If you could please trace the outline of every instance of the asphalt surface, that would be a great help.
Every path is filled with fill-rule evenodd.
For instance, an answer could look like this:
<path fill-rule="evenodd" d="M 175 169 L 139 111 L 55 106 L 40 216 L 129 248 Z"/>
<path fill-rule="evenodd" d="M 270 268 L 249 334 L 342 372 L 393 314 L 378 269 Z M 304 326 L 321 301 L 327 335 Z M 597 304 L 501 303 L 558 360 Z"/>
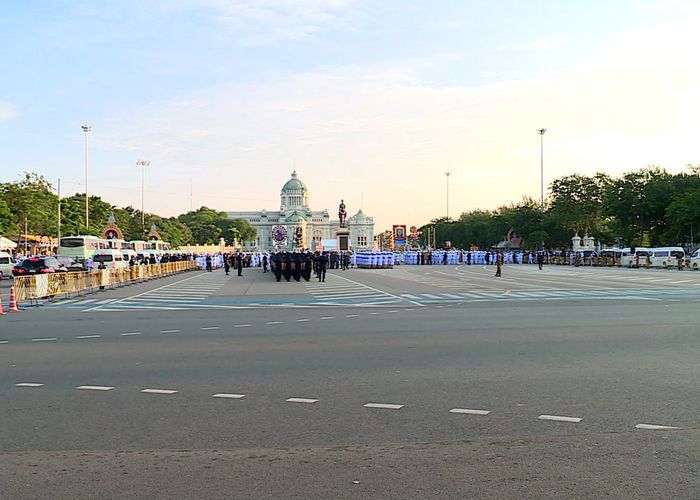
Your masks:
<path fill-rule="evenodd" d="M 700 272 L 555 267 L 505 266 L 502 280 L 485 266 L 408 266 L 390 270 L 333 271 L 325 282 L 275 282 L 273 276 L 247 268 L 242 276 L 196 272 L 32 307 L 0 319 L 0 498 L 602 498 L 700 498 Z"/>

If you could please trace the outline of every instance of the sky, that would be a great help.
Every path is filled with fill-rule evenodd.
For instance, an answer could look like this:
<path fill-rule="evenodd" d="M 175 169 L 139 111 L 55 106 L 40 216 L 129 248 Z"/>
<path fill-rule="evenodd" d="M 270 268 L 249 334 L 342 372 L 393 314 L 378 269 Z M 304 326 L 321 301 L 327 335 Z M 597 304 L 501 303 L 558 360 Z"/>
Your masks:
<path fill-rule="evenodd" d="M 24 171 L 40 173 L 55 184 L 60 177 L 63 196 L 85 191 L 85 137 L 80 125 L 89 123 L 89 191 L 116 205 L 141 207 L 141 159 L 151 160 L 145 172 L 145 211 L 170 217 L 203 205 L 225 211 L 279 209 L 279 191 L 294 169 L 309 188 L 311 209 L 335 211 L 342 197 L 351 215 L 361 208 L 375 219 L 377 232 L 396 224 L 418 225 L 446 215 L 449 171 L 449 216 L 456 217 L 464 211 L 493 208 L 540 195 L 540 128 L 544 128 L 544 184 L 568 174 L 622 173 L 657 164 L 677 174 L 689 163 L 700 163 L 700 57 L 700 2 L 675 0 L 532 0 L 439 0 L 432 2 L 405 0 L 92 0 L 7 2 L 0 18 L 0 183 L 19 179 Z"/>

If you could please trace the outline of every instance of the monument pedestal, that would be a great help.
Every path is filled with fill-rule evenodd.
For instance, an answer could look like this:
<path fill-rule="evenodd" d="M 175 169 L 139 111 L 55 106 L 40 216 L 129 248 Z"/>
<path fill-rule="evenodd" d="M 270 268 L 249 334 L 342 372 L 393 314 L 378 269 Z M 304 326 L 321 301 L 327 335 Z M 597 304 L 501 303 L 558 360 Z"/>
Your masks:
<path fill-rule="evenodd" d="M 349 243 L 349 237 L 350 233 L 349 229 L 345 228 L 339 228 L 336 232 L 337 245 L 336 247 L 338 251 L 348 251 L 350 246 Z"/>

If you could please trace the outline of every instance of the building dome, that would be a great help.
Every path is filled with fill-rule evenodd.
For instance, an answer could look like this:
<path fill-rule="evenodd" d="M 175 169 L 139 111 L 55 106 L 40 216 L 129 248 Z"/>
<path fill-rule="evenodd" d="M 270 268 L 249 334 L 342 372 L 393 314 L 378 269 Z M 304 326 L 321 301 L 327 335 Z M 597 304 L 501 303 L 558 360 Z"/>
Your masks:
<path fill-rule="evenodd" d="M 291 178 L 286 182 L 282 188 L 280 197 L 281 201 L 280 205 L 282 211 L 297 209 L 304 209 L 308 207 L 308 191 L 306 185 L 300 180 L 298 178 L 296 171 L 291 174 Z"/>
<path fill-rule="evenodd" d="M 304 183 L 300 180 L 298 178 L 296 171 L 291 174 L 291 178 L 286 182 L 282 188 L 282 192 L 291 191 L 306 191 L 307 189 Z"/>

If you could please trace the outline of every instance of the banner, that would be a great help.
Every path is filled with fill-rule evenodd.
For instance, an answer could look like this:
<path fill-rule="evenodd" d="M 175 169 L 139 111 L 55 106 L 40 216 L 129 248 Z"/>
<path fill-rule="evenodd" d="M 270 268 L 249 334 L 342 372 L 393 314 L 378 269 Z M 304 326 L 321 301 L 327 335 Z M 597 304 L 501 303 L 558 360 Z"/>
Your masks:
<path fill-rule="evenodd" d="M 407 236 L 406 225 L 393 225 L 393 237 L 395 245 L 405 245 Z"/>

